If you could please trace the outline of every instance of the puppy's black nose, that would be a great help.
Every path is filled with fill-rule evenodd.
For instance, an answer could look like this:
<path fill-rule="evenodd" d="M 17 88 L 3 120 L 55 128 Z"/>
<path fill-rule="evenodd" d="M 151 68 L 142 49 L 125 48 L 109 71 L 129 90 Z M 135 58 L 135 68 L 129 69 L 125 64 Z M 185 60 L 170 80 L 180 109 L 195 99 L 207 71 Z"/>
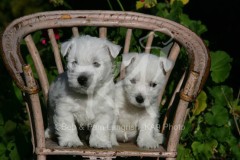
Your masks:
<path fill-rule="evenodd" d="M 79 84 L 82 86 L 87 86 L 88 77 L 84 75 L 80 75 L 77 79 Z"/>
<path fill-rule="evenodd" d="M 143 103 L 144 101 L 144 97 L 143 99 L 142 95 L 139 95 L 135 97 L 136 101 L 139 103 Z"/>

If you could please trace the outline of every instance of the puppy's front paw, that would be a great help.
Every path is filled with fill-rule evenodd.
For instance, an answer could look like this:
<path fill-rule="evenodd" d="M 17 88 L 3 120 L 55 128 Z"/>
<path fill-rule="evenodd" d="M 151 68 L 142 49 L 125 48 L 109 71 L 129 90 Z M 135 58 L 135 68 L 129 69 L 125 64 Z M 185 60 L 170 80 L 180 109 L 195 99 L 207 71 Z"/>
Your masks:
<path fill-rule="evenodd" d="M 151 138 L 144 138 L 138 137 L 137 142 L 138 146 L 142 148 L 153 149 L 160 147 L 159 146 L 159 144 L 155 139 Z"/>
<path fill-rule="evenodd" d="M 111 137 L 111 142 L 112 146 L 119 146 L 118 142 L 117 141 L 116 137 Z"/>
<path fill-rule="evenodd" d="M 49 128 L 48 127 L 45 131 L 45 138 L 52 138 L 53 137 L 53 133 L 51 129 Z"/>
<path fill-rule="evenodd" d="M 111 142 L 108 140 L 101 139 L 99 136 L 99 138 L 95 136 L 91 136 L 90 138 L 89 145 L 90 143 L 90 147 L 99 148 L 111 148 L 112 146 Z"/>
<path fill-rule="evenodd" d="M 154 139 L 160 144 L 163 144 L 164 140 L 164 135 L 161 133 L 157 133 L 154 135 Z"/>
<path fill-rule="evenodd" d="M 71 137 L 59 137 L 58 140 L 59 145 L 63 147 L 74 147 L 83 146 L 83 144 L 78 137 L 73 138 Z"/>

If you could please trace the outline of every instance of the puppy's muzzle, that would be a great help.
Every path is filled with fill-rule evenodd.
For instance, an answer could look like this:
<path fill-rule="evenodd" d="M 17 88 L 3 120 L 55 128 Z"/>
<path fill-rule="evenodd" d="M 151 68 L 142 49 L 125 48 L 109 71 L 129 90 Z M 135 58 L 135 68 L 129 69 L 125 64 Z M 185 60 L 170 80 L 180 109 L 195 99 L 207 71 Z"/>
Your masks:
<path fill-rule="evenodd" d="M 143 99 L 142 95 L 137 95 L 135 98 L 138 103 L 140 104 L 144 102 L 144 97 Z"/>
<path fill-rule="evenodd" d="M 78 83 L 82 86 L 84 87 L 88 87 L 88 77 L 85 75 L 80 75 L 77 79 Z"/>

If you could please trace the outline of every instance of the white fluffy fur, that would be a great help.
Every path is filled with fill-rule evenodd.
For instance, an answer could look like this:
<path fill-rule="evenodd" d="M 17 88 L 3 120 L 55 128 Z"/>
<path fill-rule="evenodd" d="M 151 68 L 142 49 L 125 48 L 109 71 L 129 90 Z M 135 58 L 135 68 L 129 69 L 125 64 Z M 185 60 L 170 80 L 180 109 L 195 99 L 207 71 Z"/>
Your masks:
<path fill-rule="evenodd" d="M 159 131 L 158 127 L 159 109 L 158 97 L 161 90 L 166 80 L 165 72 L 172 70 L 173 63 L 167 59 L 163 57 L 158 57 L 154 55 L 143 53 L 139 54 L 135 53 L 123 54 L 123 60 L 122 64 L 126 69 L 126 77 L 121 81 L 116 84 L 115 102 L 115 106 L 119 109 L 119 116 L 116 122 L 116 132 L 117 140 L 122 142 L 133 141 L 137 140 L 137 145 L 142 148 L 156 148 L 163 143 L 163 135 Z M 144 102 L 141 103 L 137 102 L 136 97 L 139 96 L 143 98 Z"/>
<path fill-rule="evenodd" d="M 117 145 L 117 140 L 111 137 L 112 122 L 115 116 L 113 97 L 114 93 L 114 87 L 112 71 L 112 59 L 117 56 L 121 48 L 120 46 L 114 44 L 107 40 L 89 36 L 82 36 L 78 38 L 73 38 L 61 45 L 61 52 L 63 56 L 67 56 L 67 71 L 58 76 L 58 77 L 51 85 L 49 91 L 49 125 L 45 133 L 46 137 L 51 137 L 54 133 L 57 137 L 60 146 L 74 147 L 84 145 L 80 139 L 79 140 L 76 123 L 81 127 L 83 126 L 87 126 L 91 128 L 91 132 L 89 140 L 90 147 L 103 148 L 109 148 L 113 145 Z M 80 84 L 78 79 L 81 75 L 88 79 L 85 84 Z"/>

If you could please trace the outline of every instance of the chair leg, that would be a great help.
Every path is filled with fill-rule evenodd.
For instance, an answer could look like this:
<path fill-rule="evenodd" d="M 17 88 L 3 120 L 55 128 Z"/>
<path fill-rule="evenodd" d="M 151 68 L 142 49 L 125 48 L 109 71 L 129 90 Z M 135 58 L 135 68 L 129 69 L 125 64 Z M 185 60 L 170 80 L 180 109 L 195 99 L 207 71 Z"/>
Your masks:
<path fill-rule="evenodd" d="M 46 160 L 46 155 L 37 155 L 37 160 Z"/>
<path fill-rule="evenodd" d="M 176 160 L 176 158 L 166 158 L 166 160 Z"/>

